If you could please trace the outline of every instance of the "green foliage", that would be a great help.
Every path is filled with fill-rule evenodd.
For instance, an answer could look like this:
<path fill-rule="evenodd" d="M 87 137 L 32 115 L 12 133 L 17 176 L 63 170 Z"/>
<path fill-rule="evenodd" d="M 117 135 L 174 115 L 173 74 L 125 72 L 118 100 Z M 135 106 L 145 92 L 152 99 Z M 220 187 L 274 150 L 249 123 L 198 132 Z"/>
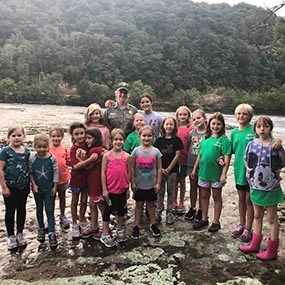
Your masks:
<path fill-rule="evenodd" d="M 131 95 L 130 100 L 129 98 L 130 103 L 134 104 L 135 106 L 139 106 L 139 99 L 142 94 L 146 92 L 150 94 L 155 102 L 156 100 L 156 99 L 153 93 L 153 90 L 151 86 L 144 84 L 143 84 L 141 80 L 139 80 L 134 82 L 133 82 L 131 86 Z"/>
<path fill-rule="evenodd" d="M 169 102 L 169 108 L 173 109 L 182 104 L 195 107 L 200 101 L 208 108 L 225 108 L 230 111 L 237 102 L 248 98 L 257 106 L 269 96 L 280 95 L 281 86 L 285 84 L 284 19 L 273 16 L 268 17 L 267 10 L 243 3 L 231 7 L 226 4 L 211 5 L 184 0 L 104 0 L 68 0 L 37 0 L 33 1 L 3 0 L 0 5 L 0 81 L 14 82 L 14 88 L 10 89 L 0 88 L 2 101 L 51 103 L 58 104 L 75 104 L 86 105 L 95 101 L 103 105 L 106 98 L 113 98 L 114 89 L 118 82 L 123 81 L 130 83 L 132 90 L 131 102 L 137 105 L 139 96 L 144 90 L 156 94 L 158 102 Z M 223 86 L 225 99 L 221 98 L 215 103 L 207 104 L 202 95 L 210 89 Z M 62 86 L 71 86 L 76 91 L 70 96 Z M 261 25 L 262 19 L 266 19 L 266 25 Z"/>

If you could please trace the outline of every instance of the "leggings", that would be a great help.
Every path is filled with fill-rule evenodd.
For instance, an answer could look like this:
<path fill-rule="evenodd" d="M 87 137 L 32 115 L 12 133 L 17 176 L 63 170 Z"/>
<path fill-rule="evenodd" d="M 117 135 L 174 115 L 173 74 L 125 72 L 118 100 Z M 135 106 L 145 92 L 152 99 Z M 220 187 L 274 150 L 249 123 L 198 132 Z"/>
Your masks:
<path fill-rule="evenodd" d="M 14 230 L 15 220 L 15 211 L 16 213 L 16 217 L 17 233 L 22 233 L 23 231 L 26 218 L 26 205 L 27 199 L 30 189 L 29 185 L 27 185 L 27 187 L 23 189 L 20 189 L 12 187 L 8 187 L 11 193 L 12 194 L 8 197 L 4 197 L 5 209 L 5 223 L 8 237 L 15 234 Z"/>
<path fill-rule="evenodd" d="M 36 214 L 38 222 L 39 228 L 42 229 L 44 228 L 44 219 L 43 212 L 45 206 L 45 211 L 47 216 L 48 228 L 48 233 L 54 232 L 55 228 L 54 207 L 54 199 L 52 195 L 51 197 L 51 191 L 43 191 L 45 192 L 40 192 L 34 193 L 34 196 L 36 204 Z"/>

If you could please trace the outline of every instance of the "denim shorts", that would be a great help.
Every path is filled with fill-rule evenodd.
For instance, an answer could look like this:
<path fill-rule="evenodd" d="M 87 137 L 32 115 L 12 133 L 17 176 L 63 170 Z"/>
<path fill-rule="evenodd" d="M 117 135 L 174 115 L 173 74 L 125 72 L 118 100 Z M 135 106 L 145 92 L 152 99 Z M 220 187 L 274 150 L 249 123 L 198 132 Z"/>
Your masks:
<path fill-rule="evenodd" d="M 221 188 L 225 185 L 222 184 L 218 181 L 210 181 L 199 179 L 198 180 L 198 186 L 204 188 Z"/>
<path fill-rule="evenodd" d="M 70 188 L 73 194 L 74 193 L 88 193 L 88 188 L 86 187 L 82 188 L 74 187 L 70 187 Z"/>

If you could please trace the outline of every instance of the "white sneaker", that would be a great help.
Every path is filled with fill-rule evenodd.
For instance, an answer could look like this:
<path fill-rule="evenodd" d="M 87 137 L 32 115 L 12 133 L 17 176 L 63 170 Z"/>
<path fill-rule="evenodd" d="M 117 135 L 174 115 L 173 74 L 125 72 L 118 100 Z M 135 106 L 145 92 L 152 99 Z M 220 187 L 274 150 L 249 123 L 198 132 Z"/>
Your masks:
<path fill-rule="evenodd" d="M 72 237 L 75 238 L 79 238 L 80 236 L 80 230 L 79 225 L 75 224 L 77 225 L 72 225 Z"/>
<path fill-rule="evenodd" d="M 19 247 L 23 247 L 27 245 L 27 242 L 23 235 L 23 233 L 17 233 L 16 238 L 17 243 Z"/>
<path fill-rule="evenodd" d="M 12 235 L 8 237 L 7 240 L 8 250 L 12 250 L 17 248 L 18 246 L 18 244 L 15 236 L 13 235 Z"/>

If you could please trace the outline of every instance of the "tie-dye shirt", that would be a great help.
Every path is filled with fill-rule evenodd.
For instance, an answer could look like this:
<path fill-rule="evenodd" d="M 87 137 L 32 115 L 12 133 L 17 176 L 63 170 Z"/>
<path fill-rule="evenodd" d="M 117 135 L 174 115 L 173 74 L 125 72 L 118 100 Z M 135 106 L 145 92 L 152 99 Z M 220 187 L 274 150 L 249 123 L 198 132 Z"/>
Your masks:
<path fill-rule="evenodd" d="M 155 147 L 151 147 L 149 151 L 144 151 L 141 146 L 135 148 L 131 154 L 131 155 L 135 160 L 135 183 L 138 189 L 140 189 L 145 190 L 154 188 L 156 184 L 157 180 L 157 160 L 162 157 L 162 155 L 160 151 L 156 148 Z"/>

